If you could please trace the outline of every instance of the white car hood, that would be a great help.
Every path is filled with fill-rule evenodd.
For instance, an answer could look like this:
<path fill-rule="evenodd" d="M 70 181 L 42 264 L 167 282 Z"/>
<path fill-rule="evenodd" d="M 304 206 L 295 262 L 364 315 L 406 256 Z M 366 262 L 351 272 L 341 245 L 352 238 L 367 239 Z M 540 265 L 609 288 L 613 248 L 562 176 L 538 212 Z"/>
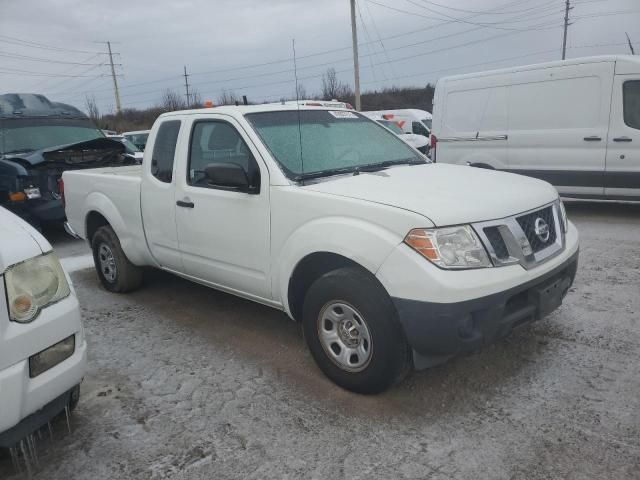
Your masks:
<path fill-rule="evenodd" d="M 427 164 L 410 166 L 399 166 L 376 172 L 330 178 L 301 188 L 328 194 L 349 197 L 396 207 L 417 213 L 430 219 L 435 226 L 445 226 L 491 220 L 514 215 L 550 203 L 559 197 L 554 187 L 543 181 L 519 175 L 471 167 L 445 164 Z"/>
<path fill-rule="evenodd" d="M 4 208 L 0 207 L 0 274 L 4 273 L 7 267 L 51 250 L 52 248 L 48 241 L 30 225 L 15 215 Z"/>

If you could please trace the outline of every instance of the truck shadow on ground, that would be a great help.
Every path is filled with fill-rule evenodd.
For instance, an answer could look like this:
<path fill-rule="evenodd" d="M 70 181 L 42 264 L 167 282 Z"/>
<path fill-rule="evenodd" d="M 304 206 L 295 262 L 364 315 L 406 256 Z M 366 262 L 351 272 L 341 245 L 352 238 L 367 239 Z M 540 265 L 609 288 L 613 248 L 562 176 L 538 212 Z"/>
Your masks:
<path fill-rule="evenodd" d="M 445 364 L 423 371 L 411 373 L 405 381 L 382 394 L 374 396 L 357 395 L 339 388 L 325 378 L 314 362 L 305 345 L 300 325 L 292 321 L 283 312 L 204 287 L 160 271 L 151 270 L 146 273 L 143 289 L 128 295 L 115 295 L 105 291 L 98 283 L 94 271 L 88 270 L 74 274 L 79 281 L 78 292 L 82 303 L 91 302 L 91 308 L 99 311 L 105 306 L 120 303 L 134 305 L 152 317 L 161 316 L 209 343 L 212 349 L 231 348 L 237 361 L 269 370 L 278 381 L 286 383 L 286 388 L 324 406 L 330 404 L 355 416 L 373 414 L 393 417 L 420 416 L 442 416 L 468 413 L 478 405 L 484 405 L 528 375 L 522 370 L 541 368 L 537 363 L 547 355 L 550 348 L 549 342 L 536 336 L 530 327 L 524 327 L 507 338 L 477 354 L 452 359 Z"/>

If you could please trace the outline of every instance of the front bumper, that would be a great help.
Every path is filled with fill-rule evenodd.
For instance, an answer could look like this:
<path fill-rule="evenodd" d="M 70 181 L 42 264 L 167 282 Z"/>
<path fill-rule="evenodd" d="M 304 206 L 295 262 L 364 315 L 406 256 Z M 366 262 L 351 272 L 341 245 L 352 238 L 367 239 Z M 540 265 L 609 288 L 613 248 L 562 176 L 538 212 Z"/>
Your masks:
<path fill-rule="evenodd" d="M 18 424 L 3 432 L 0 432 L 0 448 L 9 448 L 14 447 L 17 443 L 43 426 L 52 420 L 62 412 L 67 407 L 78 401 L 80 390 L 79 384 L 75 386 L 50 402 L 41 409 L 21 420 Z"/>
<path fill-rule="evenodd" d="M 578 264 L 578 250 L 557 266 L 538 277 L 512 288 L 485 296 L 453 303 L 441 303 L 392 297 L 408 340 L 414 351 L 414 364 L 417 369 L 424 368 L 439 363 L 456 354 L 477 350 L 507 335 L 516 327 L 542 318 L 559 306 L 574 280 Z"/>

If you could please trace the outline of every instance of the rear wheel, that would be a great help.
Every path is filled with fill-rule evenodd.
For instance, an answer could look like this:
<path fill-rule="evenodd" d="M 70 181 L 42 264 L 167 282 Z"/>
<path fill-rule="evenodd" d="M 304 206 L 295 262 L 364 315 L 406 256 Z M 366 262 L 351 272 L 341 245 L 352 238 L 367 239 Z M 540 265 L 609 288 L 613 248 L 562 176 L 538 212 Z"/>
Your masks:
<path fill-rule="evenodd" d="M 103 226 L 98 229 L 94 235 L 92 241 L 93 254 L 95 267 L 101 282 L 106 289 L 112 292 L 123 293 L 135 290 L 142 284 L 142 269 L 134 265 L 129 261 L 121 247 L 118 237 L 110 226 Z"/>
<path fill-rule="evenodd" d="M 303 310 L 303 325 L 306 341 L 317 364 L 327 377 L 343 388 L 360 393 L 380 393 L 405 376 L 411 365 L 410 350 L 390 298 L 384 289 L 369 273 L 354 267 L 346 267 L 327 273 L 313 283 L 306 295 Z"/>

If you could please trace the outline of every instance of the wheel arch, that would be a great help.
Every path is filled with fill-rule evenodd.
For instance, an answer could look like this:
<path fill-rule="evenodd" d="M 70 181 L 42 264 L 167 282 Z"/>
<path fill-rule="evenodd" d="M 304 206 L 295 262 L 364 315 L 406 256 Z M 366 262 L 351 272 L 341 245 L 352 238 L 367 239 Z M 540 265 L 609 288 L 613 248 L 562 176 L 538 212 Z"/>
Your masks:
<path fill-rule="evenodd" d="M 336 269 L 346 267 L 355 267 L 370 274 L 374 278 L 376 277 L 364 267 L 350 258 L 331 252 L 323 251 L 309 254 L 300 260 L 296 265 L 289 279 L 287 293 L 287 299 L 290 315 L 296 322 L 301 320 L 302 307 L 306 293 L 313 282 L 325 274 Z"/>

